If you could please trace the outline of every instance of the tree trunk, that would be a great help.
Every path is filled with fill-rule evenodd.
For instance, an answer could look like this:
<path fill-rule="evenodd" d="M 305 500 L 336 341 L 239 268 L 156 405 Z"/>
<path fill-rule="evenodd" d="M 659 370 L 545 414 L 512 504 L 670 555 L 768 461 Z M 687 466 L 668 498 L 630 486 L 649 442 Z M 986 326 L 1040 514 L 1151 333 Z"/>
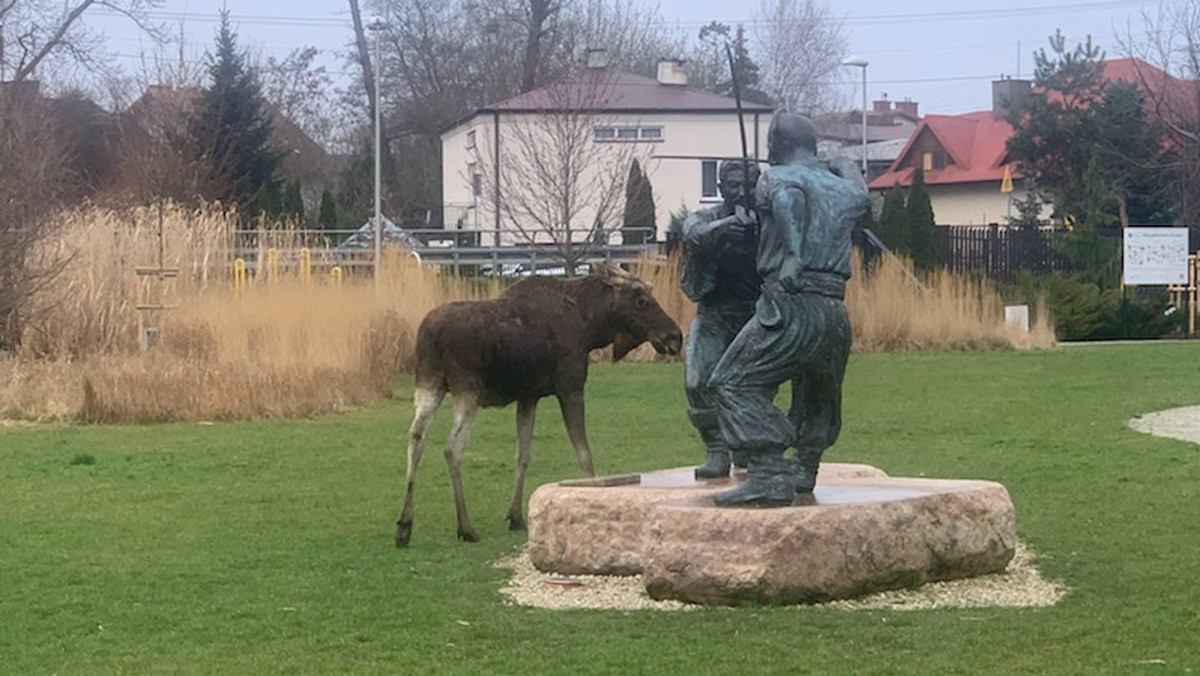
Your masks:
<path fill-rule="evenodd" d="M 527 92 L 536 88 L 541 56 L 542 39 L 546 32 L 545 24 L 549 19 L 559 8 L 553 5 L 553 0 L 529 0 L 530 20 L 523 64 L 521 93 Z"/>

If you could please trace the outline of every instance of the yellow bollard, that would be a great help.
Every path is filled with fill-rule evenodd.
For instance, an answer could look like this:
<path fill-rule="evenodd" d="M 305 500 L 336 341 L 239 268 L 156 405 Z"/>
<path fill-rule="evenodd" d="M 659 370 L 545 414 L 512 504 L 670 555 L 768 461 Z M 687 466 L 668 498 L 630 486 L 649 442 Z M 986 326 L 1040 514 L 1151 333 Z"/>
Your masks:
<path fill-rule="evenodd" d="M 340 287 L 342 283 L 343 279 L 343 269 L 339 266 L 334 266 L 330 271 L 331 280 L 335 286 Z"/>
<path fill-rule="evenodd" d="M 266 280 L 269 285 L 274 285 L 278 280 L 278 251 L 274 248 L 269 248 L 266 252 Z"/>
<path fill-rule="evenodd" d="M 307 247 L 299 249 L 298 276 L 302 283 L 307 286 L 311 283 L 311 250 Z"/>
<path fill-rule="evenodd" d="M 243 292 L 246 284 L 247 276 L 247 266 L 245 260 L 241 258 L 236 258 L 233 263 L 233 289 L 239 294 Z"/>

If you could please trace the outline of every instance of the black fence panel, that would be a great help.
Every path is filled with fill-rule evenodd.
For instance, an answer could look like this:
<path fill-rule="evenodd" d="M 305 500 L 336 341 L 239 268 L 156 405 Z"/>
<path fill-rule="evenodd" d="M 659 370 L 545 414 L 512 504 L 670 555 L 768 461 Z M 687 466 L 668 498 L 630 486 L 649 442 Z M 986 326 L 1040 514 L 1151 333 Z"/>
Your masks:
<path fill-rule="evenodd" d="M 1000 281 L 1012 281 L 1019 271 L 1024 270 L 1037 274 L 1044 274 L 1055 271 L 1073 269 L 1070 261 L 1053 247 L 1050 233 L 1037 229 L 1000 226 L 942 226 L 937 229 L 939 263 L 945 268 L 957 273 L 981 273 L 992 279 Z"/>

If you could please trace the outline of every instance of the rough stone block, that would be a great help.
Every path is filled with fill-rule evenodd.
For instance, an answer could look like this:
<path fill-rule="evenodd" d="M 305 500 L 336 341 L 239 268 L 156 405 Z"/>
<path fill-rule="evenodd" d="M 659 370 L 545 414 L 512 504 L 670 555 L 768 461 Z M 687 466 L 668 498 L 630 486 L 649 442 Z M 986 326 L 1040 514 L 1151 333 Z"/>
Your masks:
<path fill-rule="evenodd" d="M 652 598 L 727 605 L 742 603 L 791 604 L 855 597 L 866 593 L 1003 571 L 1013 555 L 1017 541 L 1013 508 L 1006 489 L 997 482 L 890 478 L 865 478 L 820 482 L 808 504 L 773 509 L 717 508 L 708 497 L 698 496 L 659 503 L 648 511 L 642 559 L 644 586 Z"/>
<path fill-rule="evenodd" d="M 539 570 L 564 574 L 631 575 L 642 572 L 643 528 L 652 507 L 661 502 L 691 497 L 707 498 L 711 493 L 727 489 L 740 479 L 740 472 L 733 479 L 695 480 L 691 466 L 641 474 L 637 483 L 629 483 L 622 477 L 607 480 L 603 477 L 591 482 L 594 486 L 582 486 L 576 480 L 544 485 L 535 490 L 529 501 L 528 538 L 530 559 Z M 826 483 L 856 477 L 887 477 L 884 472 L 869 465 L 845 463 L 822 463 L 817 490 Z"/>

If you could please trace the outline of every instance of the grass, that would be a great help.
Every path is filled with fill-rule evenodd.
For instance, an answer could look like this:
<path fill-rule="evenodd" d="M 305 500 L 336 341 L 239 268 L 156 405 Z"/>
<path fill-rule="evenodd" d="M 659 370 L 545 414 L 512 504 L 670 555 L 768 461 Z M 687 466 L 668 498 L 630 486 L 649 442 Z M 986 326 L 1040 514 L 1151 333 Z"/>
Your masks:
<path fill-rule="evenodd" d="M 1200 520 L 1200 450 L 1190 444 L 1143 436 L 1123 424 L 1135 414 L 1199 401 L 1200 343 L 1161 343 L 978 353 L 855 354 L 847 374 L 844 435 L 827 460 L 872 462 L 893 474 L 992 479 L 1006 484 L 1016 505 L 1019 535 L 1037 552 L 1042 575 L 1068 584 L 1070 593 L 1055 608 L 853 613 L 819 607 L 707 609 L 691 613 L 547 611 L 505 605 L 497 590 L 507 574 L 490 564 L 523 543 L 523 534 L 506 531 L 503 518 L 511 484 L 514 411 L 482 411 L 465 460 L 466 493 L 481 543 L 458 543 L 444 461 L 432 446 L 418 477 L 415 532 L 410 550 L 394 550 L 390 536 L 400 497 L 404 432 L 410 419 L 409 381 L 400 381 L 397 398 L 344 414 L 305 420 L 139 426 L 0 426 L 0 663 L 5 674 L 216 673 L 500 674 L 545 673 L 1099 674 L 1184 673 L 1200 669 L 1200 593 L 1196 527 Z M 588 385 L 590 430 L 599 472 L 635 471 L 693 463 L 701 451 L 687 422 L 680 364 L 599 364 Z M 537 423 L 530 485 L 578 474 L 555 406 L 548 400 Z M 442 411 L 432 443 L 444 441 L 449 416 Z"/>

